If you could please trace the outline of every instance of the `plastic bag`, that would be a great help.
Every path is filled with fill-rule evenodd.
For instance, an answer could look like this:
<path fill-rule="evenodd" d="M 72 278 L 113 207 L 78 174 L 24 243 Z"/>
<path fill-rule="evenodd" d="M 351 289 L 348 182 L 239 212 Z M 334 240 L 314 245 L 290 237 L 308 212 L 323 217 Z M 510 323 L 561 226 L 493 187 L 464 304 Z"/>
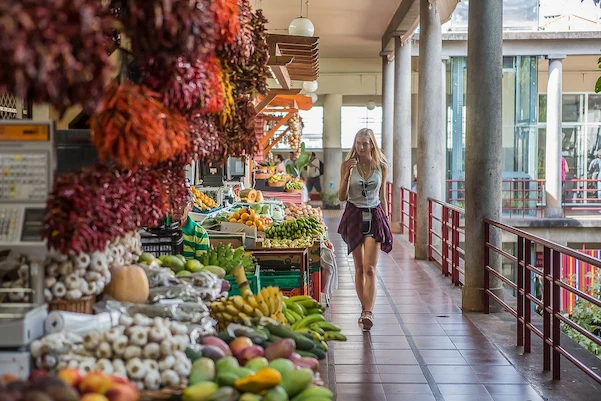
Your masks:
<path fill-rule="evenodd" d="M 320 254 L 322 274 L 322 293 L 326 294 L 330 294 L 338 289 L 338 278 L 337 265 L 335 257 L 334 250 L 328 247 L 326 241 L 323 241 L 320 248 Z"/>

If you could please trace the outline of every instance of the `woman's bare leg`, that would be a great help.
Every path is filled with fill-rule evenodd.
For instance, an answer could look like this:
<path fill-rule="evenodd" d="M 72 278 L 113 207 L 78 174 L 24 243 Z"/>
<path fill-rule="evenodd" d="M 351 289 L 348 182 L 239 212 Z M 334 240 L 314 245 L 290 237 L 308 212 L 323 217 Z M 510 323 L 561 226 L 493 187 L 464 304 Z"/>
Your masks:
<path fill-rule="evenodd" d="M 355 282 L 356 292 L 363 309 L 365 307 L 364 298 L 364 269 L 363 264 L 364 254 L 363 243 L 353 250 L 352 254 L 354 262 L 355 268 Z"/>
<path fill-rule="evenodd" d="M 380 244 L 377 243 L 373 237 L 366 237 L 364 241 L 363 270 L 364 281 L 363 292 L 363 305 L 365 311 L 373 311 L 376 297 L 376 268 L 379 256 L 380 248 Z"/>

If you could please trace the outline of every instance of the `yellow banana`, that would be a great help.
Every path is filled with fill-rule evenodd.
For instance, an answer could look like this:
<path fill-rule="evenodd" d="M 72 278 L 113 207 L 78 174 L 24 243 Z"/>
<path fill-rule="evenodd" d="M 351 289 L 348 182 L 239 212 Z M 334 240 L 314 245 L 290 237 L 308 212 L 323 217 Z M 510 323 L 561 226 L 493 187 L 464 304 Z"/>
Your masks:
<path fill-rule="evenodd" d="M 227 304 L 225 308 L 227 313 L 228 313 L 234 317 L 237 316 L 240 312 L 234 305 L 230 304 Z"/>
<path fill-rule="evenodd" d="M 249 294 L 245 299 L 249 305 L 255 309 L 256 309 L 260 308 L 257 300 L 254 294 Z"/>
<path fill-rule="evenodd" d="M 234 320 L 234 317 L 230 314 L 226 312 L 224 312 L 223 314 L 222 312 L 223 320 L 223 321 L 228 322 L 230 322 Z"/>
<path fill-rule="evenodd" d="M 243 306 L 245 303 L 242 297 L 240 296 L 232 296 L 234 297 L 230 297 L 230 300 L 236 308 L 236 309 L 241 310 L 243 310 Z"/>
<path fill-rule="evenodd" d="M 256 294 L 255 297 L 258 303 L 260 309 L 264 316 L 268 316 L 270 315 L 269 308 L 266 302 L 261 294 Z"/>
<path fill-rule="evenodd" d="M 255 308 L 253 311 L 255 317 L 263 317 L 265 316 L 262 312 L 260 308 Z"/>
<path fill-rule="evenodd" d="M 272 297 L 269 290 L 266 288 L 261 289 L 261 294 L 265 300 L 268 306 L 269 310 L 269 314 L 272 314 L 276 313 L 276 308 L 275 301 Z"/>
<path fill-rule="evenodd" d="M 244 304 L 243 306 L 243 310 L 245 314 L 249 315 L 249 316 L 253 314 L 255 310 L 253 307 L 248 304 Z"/>
<path fill-rule="evenodd" d="M 245 313 L 241 312 L 238 316 L 242 319 L 243 324 L 247 326 L 251 326 L 251 322 L 249 316 L 248 317 Z"/>

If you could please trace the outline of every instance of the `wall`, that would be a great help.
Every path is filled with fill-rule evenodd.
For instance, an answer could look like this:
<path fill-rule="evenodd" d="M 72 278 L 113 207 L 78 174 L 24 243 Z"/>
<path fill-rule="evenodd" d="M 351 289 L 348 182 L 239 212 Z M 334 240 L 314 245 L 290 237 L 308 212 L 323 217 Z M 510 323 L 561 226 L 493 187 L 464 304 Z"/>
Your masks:
<path fill-rule="evenodd" d="M 597 68 L 597 61 L 600 56 L 568 56 L 563 61 L 563 93 L 576 92 L 594 92 L 595 84 L 601 74 L 601 70 Z M 541 58 L 538 65 L 539 93 L 546 93 L 548 80 L 548 60 Z"/>

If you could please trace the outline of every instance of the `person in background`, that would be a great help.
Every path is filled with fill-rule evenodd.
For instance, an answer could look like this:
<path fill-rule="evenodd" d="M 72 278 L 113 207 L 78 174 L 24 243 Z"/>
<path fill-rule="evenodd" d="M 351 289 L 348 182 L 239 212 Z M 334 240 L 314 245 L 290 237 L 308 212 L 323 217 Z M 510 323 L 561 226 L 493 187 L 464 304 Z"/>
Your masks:
<path fill-rule="evenodd" d="M 208 233 L 189 216 L 193 206 L 193 201 L 191 193 L 186 200 L 180 204 L 173 206 L 171 216 L 167 218 L 166 224 L 169 225 L 173 222 L 178 223 L 183 235 L 183 256 L 188 260 L 197 259 L 205 253 L 209 249 L 210 245 Z"/>
<path fill-rule="evenodd" d="M 340 168 L 341 182 L 338 193 L 338 197 L 341 202 L 347 201 L 344 213 L 339 226 L 338 231 L 348 247 L 348 254 L 352 253 L 355 267 L 355 284 L 357 295 L 362 307 L 362 312 L 358 322 L 360 327 L 367 332 L 373 325 L 373 310 L 376 299 L 376 268 L 379 257 L 380 251 L 388 253 L 393 249 L 393 237 L 386 212 L 386 183 L 388 164 L 382 152 L 378 147 L 372 130 L 366 128 L 358 131 L 355 137 L 353 148 Z"/>
<path fill-rule="evenodd" d="M 306 181 L 306 185 L 308 193 L 310 193 L 314 187 L 318 193 L 322 192 L 320 177 L 322 174 L 321 161 L 316 157 L 316 153 L 312 151 L 310 158 L 309 163 L 307 167 L 305 167 Z"/>
<path fill-rule="evenodd" d="M 562 156 L 561 162 L 562 164 L 561 168 L 562 188 L 562 198 L 564 198 L 564 203 L 565 201 L 565 183 L 567 175 L 568 172 L 569 174 L 569 167 L 566 159 Z"/>
<path fill-rule="evenodd" d="M 282 174 L 286 173 L 286 169 L 285 164 L 283 158 L 280 154 L 276 154 L 274 157 L 274 163 L 275 161 L 277 167 L 276 170 L 277 173 L 282 173 Z"/>
<path fill-rule="evenodd" d="M 597 180 L 596 184 L 597 192 L 597 198 L 601 200 L 601 150 L 598 150 L 596 158 L 592 160 L 589 166 L 589 173 L 591 173 L 591 177 L 593 180 Z"/>
<path fill-rule="evenodd" d="M 416 190 L 417 192 L 417 165 L 416 163 L 413 167 L 413 174 L 412 185 L 411 190 L 415 192 Z"/>
<path fill-rule="evenodd" d="M 286 167 L 290 165 L 292 168 L 292 172 L 291 176 L 295 178 L 298 178 L 300 174 L 299 173 L 297 169 L 295 164 L 297 159 L 297 156 L 295 152 L 289 152 L 289 157 L 284 162 L 284 163 Z"/>

